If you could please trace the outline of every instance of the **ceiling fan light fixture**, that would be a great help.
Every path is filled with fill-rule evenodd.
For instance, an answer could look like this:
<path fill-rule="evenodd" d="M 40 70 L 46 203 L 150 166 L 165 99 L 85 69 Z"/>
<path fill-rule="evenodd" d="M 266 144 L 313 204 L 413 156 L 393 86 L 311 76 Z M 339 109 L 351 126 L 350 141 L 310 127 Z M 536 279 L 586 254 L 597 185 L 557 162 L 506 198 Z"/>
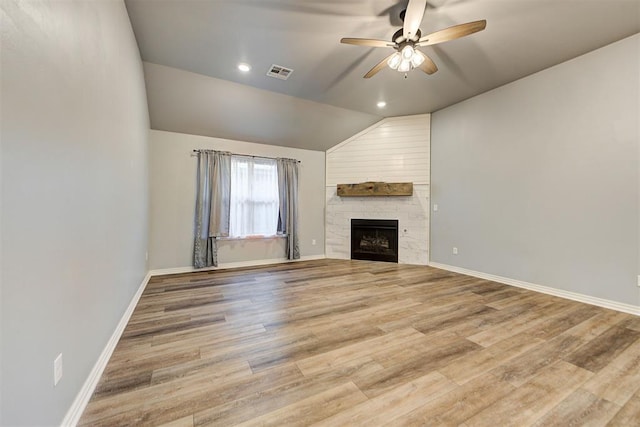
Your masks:
<path fill-rule="evenodd" d="M 415 52 L 411 59 L 411 62 L 414 68 L 416 68 L 420 66 L 424 61 L 425 59 L 423 55 L 420 52 L 416 51 Z"/>
<path fill-rule="evenodd" d="M 391 56 L 387 62 L 388 66 L 392 69 L 396 70 L 399 66 L 402 60 L 402 55 L 398 52 L 397 52 Z"/>
<path fill-rule="evenodd" d="M 415 53 L 414 47 L 409 44 L 405 46 L 404 46 L 401 51 L 402 59 L 407 60 L 411 60 Z"/>
<path fill-rule="evenodd" d="M 397 69 L 397 71 L 406 73 L 407 72 L 411 70 L 411 62 L 410 60 L 402 59 L 401 63 L 400 64 Z"/>

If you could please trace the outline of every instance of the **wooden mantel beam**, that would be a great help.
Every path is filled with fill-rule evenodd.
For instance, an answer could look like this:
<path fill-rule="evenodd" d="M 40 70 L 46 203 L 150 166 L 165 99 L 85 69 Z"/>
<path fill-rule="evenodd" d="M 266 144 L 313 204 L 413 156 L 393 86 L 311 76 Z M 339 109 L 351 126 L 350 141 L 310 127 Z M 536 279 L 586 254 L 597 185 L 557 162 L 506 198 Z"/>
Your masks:
<path fill-rule="evenodd" d="M 365 183 L 349 184 L 337 184 L 337 195 L 341 197 L 358 197 L 381 196 L 412 196 L 413 192 L 413 183 L 409 182 L 401 183 L 371 182 L 363 182 Z"/>

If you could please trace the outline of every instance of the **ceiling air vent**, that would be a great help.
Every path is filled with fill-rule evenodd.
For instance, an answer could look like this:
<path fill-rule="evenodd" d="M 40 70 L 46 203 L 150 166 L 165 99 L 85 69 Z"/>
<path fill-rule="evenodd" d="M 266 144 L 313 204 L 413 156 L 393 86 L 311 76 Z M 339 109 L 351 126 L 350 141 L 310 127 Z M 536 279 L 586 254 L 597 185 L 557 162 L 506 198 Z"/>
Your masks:
<path fill-rule="evenodd" d="M 287 68 L 279 65 L 273 64 L 272 65 L 267 73 L 267 77 L 268 76 L 276 78 L 283 80 L 287 80 L 293 71 L 293 69 Z"/>

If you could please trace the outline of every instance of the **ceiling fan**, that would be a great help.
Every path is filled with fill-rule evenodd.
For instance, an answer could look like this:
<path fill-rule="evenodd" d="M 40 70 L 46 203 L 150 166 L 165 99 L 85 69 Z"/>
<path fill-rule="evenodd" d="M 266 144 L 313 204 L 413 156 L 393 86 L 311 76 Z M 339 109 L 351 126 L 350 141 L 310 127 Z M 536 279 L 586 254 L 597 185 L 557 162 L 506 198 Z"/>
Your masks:
<path fill-rule="evenodd" d="M 427 5 L 427 0 L 409 0 L 408 5 L 404 13 L 404 26 L 394 34 L 391 41 L 361 38 L 342 38 L 341 43 L 373 47 L 391 47 L 397 51 L 382 60 L 364 75 L 364 78 L 370 78 L 381 70 L 387 65 L 391 68 L 405 74 L 414 68 L 418 68 L 429 75 L 435 73 L 438 69 L 435 63 L 425 54 L 415 48 L 419 47 L 433 45 L 463 37 L 485 29 L 487 20 L 480 20 L 454 26 L 423 36 L 419 28 Z"/>

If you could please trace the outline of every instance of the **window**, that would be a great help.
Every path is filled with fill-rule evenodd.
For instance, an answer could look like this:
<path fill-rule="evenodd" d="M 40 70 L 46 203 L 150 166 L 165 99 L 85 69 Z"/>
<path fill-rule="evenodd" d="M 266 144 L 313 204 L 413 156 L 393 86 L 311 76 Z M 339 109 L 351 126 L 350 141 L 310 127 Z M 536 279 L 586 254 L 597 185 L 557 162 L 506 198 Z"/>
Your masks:
<path fill-rule="evenodd" d="M 233 155 L 231 159 L 230 222 L 229 233 L 231 237 L 264 236 L 273 236 L 277 234 L 277 228 L 279 208 L 279 200 L 277 166 L 276 160 L 270 159 L 246 157 Z"/>

